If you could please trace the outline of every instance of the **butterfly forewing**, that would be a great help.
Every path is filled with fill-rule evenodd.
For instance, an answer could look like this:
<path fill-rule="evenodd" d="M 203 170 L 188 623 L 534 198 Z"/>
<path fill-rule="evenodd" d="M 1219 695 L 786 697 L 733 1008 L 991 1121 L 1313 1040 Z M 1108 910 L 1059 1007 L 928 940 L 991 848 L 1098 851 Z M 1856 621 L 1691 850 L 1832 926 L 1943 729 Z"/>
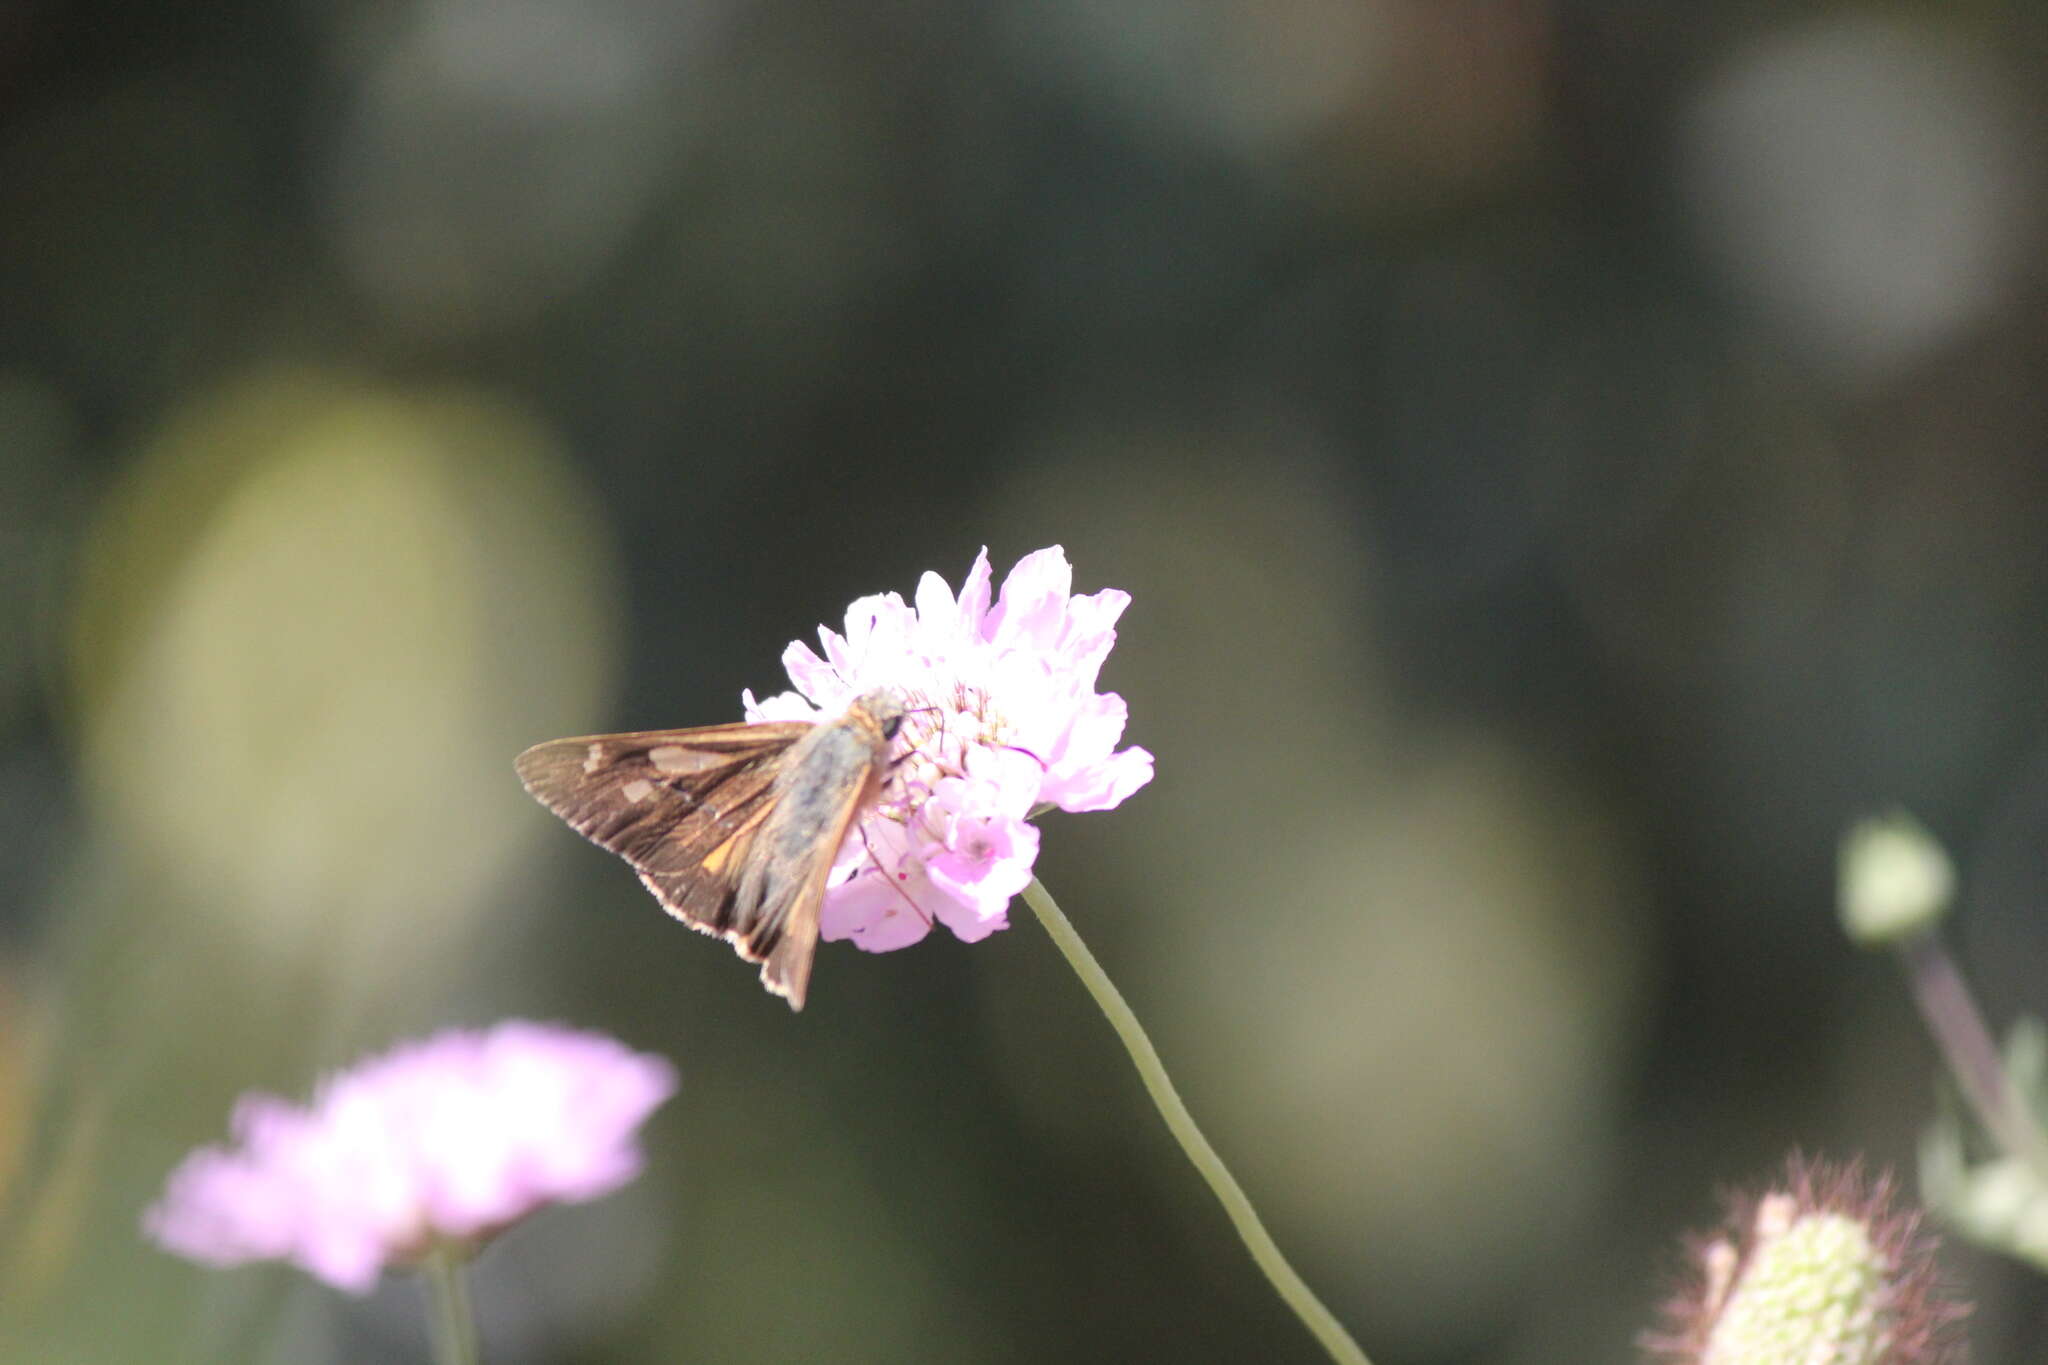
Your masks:
<path fill-rule="evenodd" d="M 736 910 L 734 890 L 754 834 L 773 806 L 776 763 L 813 726 L 791 722 L 587 736 L 552 741 L 530 748 L 517 759 L 516 768 L 528 791 L 585 837 L 625 859 L 668 911 L 696 928 L 728 938 L 748 960 L 760 961 L 776 944 L 752 942 L 759 927 Z"/>
<path fill-rule="evenodd" d="M 522 753 L 516 767 L 529 791 L 585 837 L 626 859 L 665 908 L 694 928 L 725 937 L 746 960 L 761 963 L 763 985 L 801 1009 L 820 928 L 820 905 L 835 857 L 853 824 L 879 791 L 903 704 L 893 692 L 879 691 L 858 697 L 843 716 L 820 723 L 780 722 L 590 736 L 546 742 Z"/>

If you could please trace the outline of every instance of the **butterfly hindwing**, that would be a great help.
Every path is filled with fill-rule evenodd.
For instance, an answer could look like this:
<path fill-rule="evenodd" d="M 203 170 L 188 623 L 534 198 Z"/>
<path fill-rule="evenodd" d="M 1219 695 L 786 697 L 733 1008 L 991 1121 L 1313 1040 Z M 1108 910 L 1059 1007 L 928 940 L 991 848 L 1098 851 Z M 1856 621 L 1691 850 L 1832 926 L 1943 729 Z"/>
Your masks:
<path fill-rule="evenodd" d="M 759 901 L 763 926 L 774 931 L 774 940 L 762 943 L 762 980 L 770 990 L 798 1003 L 804 998 L 820 928 L 820 911 L 827 881 L 834 865 L 835 855 L 868 795 L 866 779 L 841 789 L 842 799 L 813 843 L 809 857 L 773 876 L 762 876 Z M 745 904 L 753 890 L 751 876 L 738 887 L 740 903 Z M 771 827 L 763 835 L 772 839 L 782 832 Z"/>

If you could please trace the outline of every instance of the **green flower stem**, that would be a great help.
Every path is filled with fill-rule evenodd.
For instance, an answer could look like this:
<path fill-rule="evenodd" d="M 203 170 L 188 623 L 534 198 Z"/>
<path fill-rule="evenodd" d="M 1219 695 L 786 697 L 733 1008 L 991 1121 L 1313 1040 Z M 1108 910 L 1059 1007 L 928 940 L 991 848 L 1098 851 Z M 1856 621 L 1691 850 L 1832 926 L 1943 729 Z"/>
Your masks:
<path fill-rule="evenodd" d="M 1370 1365 L 1368 1357 L 1288 1263 L 1263 1226 L 1253 1206 L 1194 1121 L 1169 1078 L 1156 1051 L 1129 1006 L 1043 885 L 1035 879 L 1022 895 L 1117 1032 L 1168 1127 L 1223 1206 L 1258 1267 L 1335 1362 L 1341 1365 Z"/>
<path fill-rule="evenodd" d="M 2007 1155 L 2025 1162 L 2043 1179 L 2048 1181 L 2048 1138 L 2020 1099 L 2006 1075 L 1998 1049 L 1966 980 L 1935 932 L 1926 931 L 1902 940 L 1897 949 L 1914 999 L 1964 1097 L 1984 1127 Z"/>
<path fill-rule="evenodd" d="M 479 1340 L 466 1279 L 467 1248 L 442 1242 L 425 1257 L 422 1265 L 430 1303 L 430 1320 L 435 1365 L 481 1365 Z"/>

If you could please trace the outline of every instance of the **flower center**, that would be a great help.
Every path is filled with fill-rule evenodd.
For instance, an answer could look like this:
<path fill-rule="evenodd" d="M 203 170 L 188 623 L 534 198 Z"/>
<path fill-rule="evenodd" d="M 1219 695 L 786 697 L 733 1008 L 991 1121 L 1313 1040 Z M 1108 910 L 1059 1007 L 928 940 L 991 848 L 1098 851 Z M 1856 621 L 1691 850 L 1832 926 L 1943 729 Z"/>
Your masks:
<path fill-rule="evenodd" d="M 1014 728 L 990 702 L 985 691 L 956 681 L 950 690 L 905 692 L 906 711 L 895 742 L 897 753 L 874 814 L 906 825 L 916 818 L 938 783 L 947 777 L 967 777 L 967 754 L 976 747 L 992 749 L 1009 747 Z"/>

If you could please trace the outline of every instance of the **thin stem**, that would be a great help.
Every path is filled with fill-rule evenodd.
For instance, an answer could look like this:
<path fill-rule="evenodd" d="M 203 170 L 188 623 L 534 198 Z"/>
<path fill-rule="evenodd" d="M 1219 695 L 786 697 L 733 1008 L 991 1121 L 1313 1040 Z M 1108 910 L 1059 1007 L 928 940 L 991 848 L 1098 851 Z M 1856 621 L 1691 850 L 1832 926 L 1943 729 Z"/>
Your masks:
<path fill-rule="evenodd" d="M 1223 1206 L 1256 1264 L 1333 1360 L 1343 1365 L 1370 1365 L 1368 1357 L 1288 1263 L 1264 1227 L 1249 1200 L 1194 1121 L 1171 1082 L 1156 1051 L 1129 1006 L 1043 885 L 1035 879 L 1022 894 L 1116 1031 L 1167 1126 Z"/>
<path fill-rule="evenodd" d="M 479 1340 L 466 1279 L 466 1248 L 442 1243 L 426 1256 L 423 1265 L 430 1302 L 430 1319 L 435 1365 L 481 1365 Z"/>
<path fill-rule="evenodd" d="M 1981 1123 L 2008 1156 L 2027 1162 L 2042 1178 L 2048 1178 L 2048 1138 L 2012 1088 L 1990 1031 L 1962 973 L 1936 934 L 1928 931 L 1904 941 L 1898 948 L 1911 993 L 1959 1088 Z"/>

